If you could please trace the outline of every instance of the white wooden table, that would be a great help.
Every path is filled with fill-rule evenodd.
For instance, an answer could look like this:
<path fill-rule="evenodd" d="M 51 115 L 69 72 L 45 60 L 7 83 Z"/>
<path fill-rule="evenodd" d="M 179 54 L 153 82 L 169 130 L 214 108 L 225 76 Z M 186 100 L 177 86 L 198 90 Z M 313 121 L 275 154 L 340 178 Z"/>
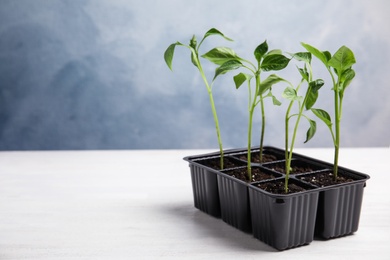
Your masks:
<path fill-rule="evenodd" d="M 354 235 L 327 241 L 313 241 L 310 245 L 279 252 L 257 240 L 250 235 L 237 230 L 218 219 L 209 216 L 194 208 L 188 164 L 181 159 L 185 156 L 205 153 L 211 150 L 149 150 L 103 151 L 0 152 L 0 259 L 153 259 L 157 258 L 200 259 L 390 259 L 390 148 L 385 148 L 341 149 L 340 165 L 371 175 L 365 190 L 359 229 Z M 332 149 L 296 149 L 296 152 L 332 162 Z"/>

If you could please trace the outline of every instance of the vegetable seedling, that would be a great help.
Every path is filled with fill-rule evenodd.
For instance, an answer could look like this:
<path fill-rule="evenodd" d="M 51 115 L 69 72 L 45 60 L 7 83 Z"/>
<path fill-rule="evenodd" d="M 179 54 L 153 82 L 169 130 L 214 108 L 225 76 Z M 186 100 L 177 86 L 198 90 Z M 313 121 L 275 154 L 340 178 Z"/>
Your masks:
<path fill-rule="evenodd" d="M 272 85 L 280 81 L 279 77 L 275 75 L 272 75 L 262 82 L 260 77 L 262 71 L 276 71 L 284 69 L 288 64 L 290 59 L 284 56 L 280 50 L 274 50 L 268 51 L 268 43 L 265 41 L 257 47 L 254 52 L 254 55 L 257 62 L 256 65 L 249 61 L 238 56 L 232 48 L 222 47 L 214 48 L 202 56 L 220 66 L 216 70 L 214 79 L 223 74 L 241 68 L 248 70 L 251 74 L 240 73 L 233 77 L 237 90 L 244 82 L 248 82 L 249 93 L 248 112 L 249 110 L 248 129 L 248 140 L 247 163 L 248 180 L 252 181 L 251 166 L 251 150 L 252 130 L 253 116 L 256 106 L 260 104 L 262 118 L 261 123 L 260 148 L 260 161 L 262 161 L 263 151 L 263 144 L 266 122 L 264 104 L 264 98 L 268 97 L 272 97 L 274 105 L 279 105 L 281 104 L 272 93 Z M 255 90 L 252 92 L 251 83 L 251 79 L 255 77 Z"/>
<path fill-rule="evenodd" d="M 214 35 L 220 36 L 229 41 L 233 41 L 227 37 L 217 29 L 212 28 L 206 32 L 199 44 L 198 44 L 195 34 L 191 39 L 189 45 L 183 44 L 181 42 L 177 42 L 170 45 L 166 50 L 164 54 L 164 58 L 166 63 L 170 70 L 172 70 L 172 62 L 176 45 L 177 46 L 182 46 L 188 48 L 191 52 L 191 61 L 198 70 L 202 78 L 207 90 L 214 120 L 220 153 L 220 166 L 222 170 L 224 167 L 224 156 L 223 147 L 220 128 L 214 100 L 212 91 L 214 79 L 210 84 L 205 74 L 201 62 L 199 58 L 199 50 L 202 44 L 207 37 Z"/>
<path fill-rule="evenodd" d="M 329 113 L 322 109 L 311 108 L 312 112 L 320 119 L 324 122 L 329 129 L 331 134 L 334 146 L 334 165 L 333 171 L 334 179 L 337 180 L 338 174 L 338 166 L 340 142 L 340 123 L 342 115 L 344 92 L 355 76 L 355 72 L 351 66 L 357 62 L 352 51 L 348 47 L 344 46 L 340 47 L 332 57 L 329 51 L 321 51 L 310 45 L 305 43 L 301 43 L 304 48 L 316 57 L 324 64 L 332 79 L 334 95 L 334 127 Z"/>
<path fill-rule="evenodd" d="M 306 118 L 310 125 L 306 135 L 305 143 L 309 141 L 314 135 L 316 131 L 316 122 L 305 115 L 303 110 L 310 110 L 315 103 L 318 97 L 318 90 L 324 85 L 324 81 L 320 79 L 313 80 L 311 61 L 312 58 L 310 52 L 293 53 L 293 58 L 299 61 L 303 61 L 305 64 L 303 68 L 297 68 L 302 78 L 300 82 L 296 88 L 293 87 L 291 83 L 283 92 L 283 97 L 291 101 L 290 102 L 286 112 L 285 121 L 285 193 L 288 193 L 288 182 L 291 169 L 291 164 L 294 147 L 300 121 L 302 117 Z M 296 119 L 292 134 L 291 141 L 289 137 L 289 122 L 292 117 L 296 117 Z M 307 82 L 307 88 L 304 97 L 297 95 L 303 83 Z M 291 110 L 296 101 L 298 105 L 298 112 L 294 114 L 291 114 Z"/>

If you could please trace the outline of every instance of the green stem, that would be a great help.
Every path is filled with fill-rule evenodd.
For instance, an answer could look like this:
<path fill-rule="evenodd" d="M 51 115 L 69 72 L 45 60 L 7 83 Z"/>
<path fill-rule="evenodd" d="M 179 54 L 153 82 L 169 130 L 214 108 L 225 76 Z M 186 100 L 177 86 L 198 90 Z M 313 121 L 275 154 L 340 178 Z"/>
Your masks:
<path fill-rule="evenodd" d="M 208 82 L 198 57 L 196 54 L 198 66 L 199 71 L 206 86 L 208 93 L 213 116 L 216 129 L 217 136 L 220 153 L 220 168 L 224 170 L 224 155 L 222 141 L 218 118 L 215 106 L 214 99 L 212 93 L 212 88 Z"/>
<path fill-rule="evenodd" d="M 338 175 L 338 164 L 339 150 L 339 146 L 337 145 L 335 145 L 334 154 L 334 158 L 333 173 L 334 179 L 336 182 Z"/>
<path fill-rule="evenodd" d="M 221 170 L 224 169 L 224 154 L 221 135 L 219 124 L 219 120 L 218 119 L 216 110 L 213 97 L 211 90 L 209 93 L 210 101 L 211 106 L 215 124 L 218 141 L 219 148 L 220 152 L 220 164 Z"/>
<path fill-rule="evenodd" d="M 247 169 L 249 181 L 252 181 L 251 162 L 251 148 L 252 130 L 252 126 L 255 103 L 252 103 L 252 106 L 250 107 L 248 123 L 248 143 L 247 150 L 248 148 L 247 155 Z"/>
<path fill-rule="evenodd" d="M 260 96 L 260 102 L 262 118 L 261 129 L 260 143 L 259 158 L 260 163 L 263 162 L 263 146 L 265 131 L 265 116 L 264 105 L 263 98 L 264 97 Z"/>
<path fill-rule="evenodd" d="M 338 162 L 339 158 L 340 138 L 340 126 L 342 107 L 342 99 L 339 95 L 340 89 L 340 81 L 338 80 L 336 84 L 334 84 L 334 94 L 335 114 L 335 140 L 334 145 L 335 143 L 334 161 L 333 170 L 334 180 L 336 181 L 338 177 Z M 342 78 L 341 77 L 341 75 L 338 75 L 338 79 Z"/>
<path fill-rule="evenodd" d="M 259 95 L 260 100 L 261 116 L 261 131 L 260 138 L 259 157 L 259 161 L 262 162 L 263 160 L 263 146 L 265 131 L 265 115 L 264 100 L 262 95 Z M 260 86 L 260 70 L 255 74 L 256 76 L 256 96 L 258 95 Z M 260 63 L 259 66 L 260 68 Z"/>
<path fill-rule="evenodd" d="M 331 67 L 327 67 L 329 73 L 332 79 L 334 94 L 334 102 L 335 128 L 335 132 L 333 135 L 332 128 L 330 128 L 334 144 L 334 157 L 333 172 L 334 180 L 337 180 L 338 172 L 338 162 L 339 154 L 340 134 L 340 114 L 341 109 L 339 109 L 339 82 L 336 82 L 333 74 L 330 68 Z"/>
<path fill-rule="evenodd" d="M 289 172 L 290 166 L 289 162 L 288 164 L 289 158 L 289 147 L 288 149 L 289 141 L 289 124 L 290 112 L 294 103 L 294 100 L 292 100 L 289 104 L 289 105 L 286 112 L 285 123 L 285 171 L 286 173 Z M 296 92 L 298 92 L 300 88 L 303 81 L 303 78 L 296 89 Z M 290 84 L 292 88 L 292 84 L 290 82 Z"/>
<path fill-rule="evenodd" d="M 288 155 L 286 163 L 285 176 L 285 193 L 288 193 L 288 182 L 290 173 L 292 156 L 296 138 L 298 128 L 300 120 L 302 116 L 306 101 L 308 97 L 309 90 L 308 90 L 302 103 L 301 104 L 300 103 L 298 116 L 294 127 L 293 134 L 291 141 L 290 147 L 288 150 L 288 154 L 286 151 L 286 156 Z M 291 101 L 287 111 L 286 120 L 286 147 L 288 147 L 288 127 L 289 113 L 291 108 L 294 101 Z M 299 84 L 296 91 L 297 91 L 297 93 L 300 86 Z"/>
<path fill-rule="evenodd" d="M 259 91 L 260 81 L 260 73 L 258 70 L 255 74 L 256 83 L 255 92 L 252 101 L 252 95 L 251 90 L 249 84 L 249 110 L 248 129 L 248 133 L 247 162 L 247 169 L 249 181 L 252 181 L 251 162 L 251 150 L 252 130 L 253 116 L 255 108 L 257 104 L 257 96 Z M 260 149 L 260 156 L 262 152 Z M 262 101 L 261 96 L 260 99 Z M 262 149 L 262 147 L 259 148 Z"/>
<path fill-rule="evenodd" d="M 285 119 L 285 174 L 286 172 L 285 179 L 285 191 L 287 194 L 288 190 L 288 183 L 289 175 L 290 163 L 288 157 L 289 159 L 289 151 L 288 147 L 289 139 L 289 115 L 291 108 L 293 104 L 293 101 L 291 101 L 287 110 L 286 116 Z"/>
<path fill-rule="evenodd" d="M 334 160 L 333 171 L 334 179 L 337 180 L 338 174 L 338 160 L 339 156 L 340 138 L 340 113 L 339 100 L 338 93 L 335 89 L 335 145 Z"/>
<path fill-rule="evenodd" d="M 295 125 L 291 142 L 290 147 L 288 154 L 288 157 L 286 165 L 285 186 L 285 192 L 288 193 L 288 183 L 291 166 L 291 163 L 294 145 L 295 144 L 296 136 L 300 120 L 301 119 L 304 105 L 302 105 L 302 109 L 300 109 Z"/>
<path fill-rule="evenodd" d="M 285 171 L 287 174 L 289 167 L 288 161 L 289 153 L 288 145 L 289 143 L 289 116 L 292 106 L 294 102 L 295 101 L 291 101 L 288 107 L 285 119 Z"/>

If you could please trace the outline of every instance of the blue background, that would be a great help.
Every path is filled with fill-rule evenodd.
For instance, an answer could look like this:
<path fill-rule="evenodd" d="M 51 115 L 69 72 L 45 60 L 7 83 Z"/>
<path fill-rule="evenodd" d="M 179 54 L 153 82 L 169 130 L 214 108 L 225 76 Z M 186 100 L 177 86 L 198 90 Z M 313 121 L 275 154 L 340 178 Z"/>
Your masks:
<path fill-rule="evenodd" d="M 177 41 L 187 43 L 194 33 L 200 38 L 210 27 L 215 27 L 236 41 L 230 43 L 218 38 L 211 38 L 204 44 L 202 53 L 217 45 L 227 45 L 243 56 L 251 60 L 254 48 L 266 39 L 271 49 L 278 48 L 292 52 L 304 51 L 299 43 L 303 41 L 333 53 L 343 44 L 354 50 L 358 63 L 354 66 L 357 76 L 346 93 L 342 126 L 342 146 L 389 146 L 390 140 L 387 129 L 390 125 L 389 79 L 390 37 L 389 2 L 385 0 L 307 1 L 300 0 L 288 1 L 206 1 L 151 0 L 139 1 L 98 1 L 0 0 L 0 150 L 113 149 L 217 148 L 217 142 L 207 94 L 200 77 L 189 59 L 189 51 L 183 48 L 177 49 L 172 72 L 164 65 L 163 54 L 168 45 Z M 244 147 L 246 143 L 247 117 L 247 88 L 236 90 L 230 74 L 216 82 L 214 89 L 225 147 Z M 266 107 L 269 118 L 267 122 L 266 144 L 282 146 L 283 140 L 285 103 L 279 108 L 268 103 Z M 318 121 L 318 134 L 305 146 L 314 147 L 333 146 L 326 126 Z M 332 91 L 327 88 L 317 106 L 332 111 Z M 254 125 L 254 145 L 259 137 L 260 115 L 256 114 Z M 299 133 L 297 146 L 303 146 L 307 126 L 303 123 Z M 205 69 L 210 79 L 214 73 L 214 66 L 206 64 Z M 317 76 L 330 80 L 318 63 Z M 293 78 L 297 75 L 293 68 L 284 75 Z M 282 88 L 275 91 L 281 101 Z"/>

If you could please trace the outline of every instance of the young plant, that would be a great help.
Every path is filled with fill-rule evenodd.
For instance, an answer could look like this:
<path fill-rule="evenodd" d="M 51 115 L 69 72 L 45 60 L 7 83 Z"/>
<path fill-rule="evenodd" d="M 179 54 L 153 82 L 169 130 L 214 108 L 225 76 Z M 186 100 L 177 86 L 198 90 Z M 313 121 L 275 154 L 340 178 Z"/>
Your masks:
<path fill-rule="evenodd" d="M 285 192 L 288 193 L 288 183 L 291 167 L 292 156 L 299 124 L 302 117 L 306 118 L 308 121 L 310 126 L 307 132 L 305 143 L 309 141 L 314 135 L 316 131 L 316 122 L 305 115 L 303 110 L 310 110 L 315 103 L 318 97 L 318 90 L 324 85 L 324 81 L 320 79 L 313 80 L 311 64 L 311 54 L 306 52 L 307 53 L 297 53 L 292 56 L 294 58 L 305 63 L 304 67 L 298 69 L 302 78 L 300 82 L 296 88 L 293 87 L 291 83 L 283 92 L 283 97 L 291 101 L 290 102 L 286 112 L 285 121 Z M 292 117 L 296 117 L 296 119 L 292 134 L 291 141 L 289 135 L 289 122 Z M 307 82 L 307 88 L 304 97 L 297 95 L 303 83 Z M 296 101 L 298 104 L 298 112 L 294 114 L 291 114 L 291 110 Z"/>
<path fill-rule="evenodd" d="M 302 46 L 308 51 L 318 58 L 325 66 L 331 77 L 333 85 L 334 97 L 334 127 L 329 113 L 324 110 L 312 108 L 312 112 L 326 124 L 331 133 L 334 146 L 334 165 L 333 171 L 334 179 L 337 180 L 338 174 L 338 166 L 340 142 L 340 123 L 342 115 L 342 110 L 344 94 L 345 91 L 355 76 L 355 72 L 352 68 L 352 65 L 356 63 L 354 54 L 348 47 L 344 46 L 340 47 L 332 57 L 329 51 L 320 51 L 316 48 L 308 44 L 302 43 Z"/>
<path fill-rule="evenodd" d="M 175 48 L 177 46 L 182 46 L 188 48 L 191 52 L 191 61 L 198 70 L 203 80 L 207 90 L 208 94 L 215 125 L 218 142 L 220 153 L 220 166 L 222 170 L 224 167 L 224 156 L 223 147 L 220 128 L 219 126 L 219 122 L 216 110 L 212 91 L 214 79 L 210 84 L 206 77 L 199 57 L 199 50 L 202 44 L 207 37 L 214 35 L 220 36 L 229 41 L 233 41 L 222 33 L 218 29 L 212 28 L 206 32 L 199 44 L 197 42 L 195 35 L 191 38 L 189 45 L 183 44 L 179 42 L 174 43 L 169 46 L 166 50 L 164 54 L 164 58 L 166 63 L 168 67 L 172 70 L 172 62 L 174 54 Z"/>
<path fill-rule="evenodd" d="M 272 85 L 281 80 L 277 75 L 272 75 L 262 82 L 261 79 L 261 72 L 266 71 L 275 71 L 284 69 L 288 64 L 290 59 L 281 54 L 281 50 L 276 50 L 268 51 L 268 43 L 265 41 L 255 49 L 254 54 L 256 61 L 256 65 L 249 61 L 238 56 L 232 49 L 225 47 L 219 47 L 213 49 L 202 56 L 220 66 L 216 70 L 214 78 L 233 70 L 241 68 L 248 70 L 251 74 L 242 73 L 242 72 L 233 77 L 237 89 L 246 81 L 248 82 L 249 94 L 249 102 L 248 109 L 249 113 L 248 128 L 248 134 L 247 169 L 249 181 L 252 181 L 251 166 L 251 151 L 252 129 L 253 116 L 256 106 L 260 104 L 262 119 L 262 123 L 260 139 L 260 161 L 262 161 L 263 151 L 263 144 L 265 129 L 266 117 L 265 119 L 264 100 L 267 97 L 272 97 L 274 105 L 280 105 L 280 103 L 272 94 Z M 251 78 L 255 78 L 255 88 L 252 92 L 251 83 Z"/>

